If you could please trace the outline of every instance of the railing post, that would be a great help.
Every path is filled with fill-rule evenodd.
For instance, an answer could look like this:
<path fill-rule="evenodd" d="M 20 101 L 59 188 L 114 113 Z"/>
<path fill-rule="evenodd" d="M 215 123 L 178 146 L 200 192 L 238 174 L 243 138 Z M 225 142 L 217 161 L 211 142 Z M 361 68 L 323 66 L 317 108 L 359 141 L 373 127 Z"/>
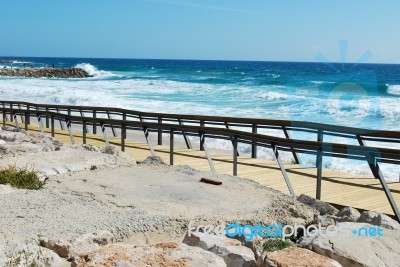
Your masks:
<path fill-rule="evenodd" d="M 379 180 L 388 200 L 391 207 L 398 222 L 400 222 L 400 213 L 395 200 L 392 195 L 384 177 L 381 171 L 375 155 L 372 154 L 374 153 L 367 153 L 366 157 L 369 163 L 372 167 L 372 171 L 375 177 L 378 177 Z"/>
<path fill-rule="evenodd" d="M 93 122 L 93 134 L 97 134 L 97 127 L 96 122 Z M 93 110 L 93 118 L 97 118 L 96 117 L 97 113 L 96 115 L 96 110 Z"/>
<path fill-rule="evenodd" d="M 158 145 L 159 145 L 161 146 L 163 142 L 162 137 L 162 130 L 160 127 L 158 130 Z M 158 117 L 158 124 L 162 124 L 162 118 L 160 117 Z"/>
<path fill-rule="evenodd" d="M 29 113 L 30 107 L 28 103 L 26 110 L 27 108 L 28 113 L 28 117 L 26 118 L 28 126 L 29 124 L 30 126 L 30 114 Z"/>
<path fill-rule="evenodd" d="M 151 156 L 155 156 L 155 153 L 153 148 L 152 143 L 150 139 L 149 132 L 147 126 L 143 126 L 143 130 L 147 143 L 148 143 L 151 154 Z M 144 121 L 140 115 L 139 114 L 139 118 L 141 122 L 145 122 Z"/>
<path fill-rule="evenodd" d="M 251 157 L 253 158 L 257 158 L 257 146 L 253 140 L 252 144 Z M 257 134 L 257 124 L 252 124 L 252 133 Z"/>
<path fill-rule="evenodd" d="M 379 176 L 378 176 L 377 172 L 374 171 L 374 164 L 369 161 L 367 161 L 368 164 L 375 179 L 379 179 Z M 358 133 L 356 136 L 358 142 L 360 146 L 365 146 L 365 144 L 362 138 Z"/>
<path fill-rule="evenodd" d="M 111 124 L 111 129 L 114 137 L 118 137 L 116 132 L 113 126 Z M 110 115 L 109 111 L 106 111 L 108 119 L 112 119 L 111 114 Z"/>
<path fill-rule="evenodd" d="M 322 177 L 322 170 L 323 156 L 322 143 L 321 146 L 318 150 L 317 153 L 316 163 L 317 171 L 317 178 L 316 195 L 316 199 L 320 200 L 321 199 L 321 195 Z M 319 142 L 323 142 L 323 130 L 320 130 L 319 128 L 318 132 L 317 141 Z"/>
<path fill-rule="evenodd" d="M 286 126 L 282 126 L 282 129 L 286 138 L 288 139 L 292 139 L 292 137 L 290 133 L 287 129 Z M 296 152 L 292 152 L 292 154 L 296 164 L 300 164 L 300 160 L 298 154 Z"/>
<path fill-rule="evenodd" d="M 237 144 L 238 146 L 237 136 L 234 136 L 232 143 L 233 141 L 233 176 L 237 176 L 237 165 L 238 155 L 238 151 Z"/>
<path fill-rule="evenodd" d="M 209 152 L 207 147 L 205 143 L 205 138 L 204 140 L 205 135 L 203 131 L 199 131 L 200 139 L 200 141 L 203 145 L 203 147 L 207 157 L 207 161 L 208 160 L 211 171 L 214 173 L 216 172 L 214 164 L 213 165 L 211 154 Z"/>
<path fill-rule="evenodd" d="M 151 152 L 151 156 L 155 156 L 155 153 L 153 148 L 152 143 L 150 139 L 148 128 L 145 126 L 143 126 L 143 129 L 146 140 L 149 146 L 150 152 Z"/>
<path fill-rule="evenodd" d="M 183 136 L 187 147 L 187 149 L 192 149 L 192 147 L 189 137 L 184 133 L 186 132 L 182 131 Z M 184 123 L 180 120 L 182 119 L 178 119 L 178 121 L 180 125 L 184 125 Z"/>
<path fill-rule="evenodd" d="M 200 151 L 204 151 L 204 139 L 203 137 L 203 142 L 200 142 Z M 200 126 L 203 127 L 205 126 L 205 123 L 202 119 L 200 122 Z"/>
<path fill-rule="evenodd" d="M 171 166 L 174 165 L 174 130 L 172 129 L 170 129 L 170 164 Z"/>
<path fill-rule="evenodd" d="M 17 117 L 17 113 L 14 113 L 13 111 L 13 115 L 15 122 L 15 126 L 18 132 L 20 130 L 18 121 Z"/>
<path fill-rule="evenodd" d="M 21 112 L 21 106 L 22 105 L 18 104 L 18 108 L 20 112 L 20 114 L 21 122 L 24 123 L 24 117 Z"/>
<path fill-rule="evenodd" d="M 109 145 L 109 141 L 105 130 L 105 126 L 104 123 L 100 123 L 102 133 L 105 140 L 105 142 L 107 146 Z"/>
<path fill-rule="evenodd" d="M 276 147 L 275 143 L 271 142 L 271 147 L 274 153 L 276 159 L 280 168 L 282 174 L 284 178 L 287 185 L 289 191 L 292 196 L 295 196 L 295 193 L 291 183 L 284 166 L 283 162 L 280 160 L 278 148 Z"/>
<path fill-rule="evenodd" d="M 29 114 L 26 110 L 24 114 L 25 118 L 24 122 L 25 128 L 25 130 L 28 131 L 28 123 L 30 114 Z"/>
<path fill-rule="evenodd" d="M 8 121 L 7 117 L 7 113 L 6 110 L 3 110 L 7 107 L 6 106 L 4 102 L 2 103 L 3 111 L 3 126 L 7 125 L 6 124 L 7 119 Z"/>
<path fill-rule="evenodd" d="M 66 120 L 66 125 L 69 132 L 70 137 L 71 141 L 71 144 L 75 144 L 74 136 L 73 135 L 71 122 L 69 118 L 67 119 Z"/>
<path fill-rule="evenodd" d="M 125 147 L 126 131 L 126 127 L 125 123 L 122 123 L 121 128 L 121 151 L 125 151 Z"/>
<path fill-rule="evenodd" d="M 64 130 L 64 126 L 61 119 L 58 120 L 60 124 L 61 130 Z M 60 113 L 60 112 L 58 108 L 56 108 L 57 113 L 61 114 Z"/>
<path fill-rule="evenodd" d="M 46 114 L 45 118 L 46 122 L 46 126 L 47 130 L 49 127 L 49 119 L 48 112 L 49 114 L 49 109 L 50 108 L 46 107 Z"/>
<path fill-rule="evenodd" d="M 86 144 L 86 140 L 87 128 L 86 121 L 83 121 L 82 131 L 83 137 L 83 144 Z"/>
<path fill-rule="evenodd" d="M 13 122 L 13 116 L 11 111 L 10 114 L 10 122 Z M 10 109 L 13 109 L 13 104 L 10 104 Z"/>
<path fill-rule="evenodd" d="M 41 132 L 44 136 L 44 128 L 42 119 L 40 114 L 38 112 L 37 117 L 38 122 L 40 129 Z"/>
<path fill-rule="evenodd" d="M 228 122 L 225 122 L 226 129 L 230 130 L 228 129 L 230 129 L 229 126 Z M 232 145 L 235 144 L 233 142 L 233 138 L 230 138 Z M 239 152 L 237 152 L 237 156 L 239 156 Z"/>
<path fill-rule="evenodd" d="M 126 120 L 126 116 L 127 118 L 126 113 L 123 113 L 122 115 L 122 119 L 125 123 Z M 125 134 L 124 139 L 126 139 L 127 138 L 126 133 L 126 124 L 125 127 Z M 122 134 L 122 128 L 121 130 L 121 136 Z"/>
<path fill-rule="evenodd" d="M 2 121 L 4 122 L 2 122 L 3 126 L 6 126 L 6 122 L 7 118 L 6 115 L 6 111 L 4 109 L 4 103 L 3 106 L 3 114 L 2 112 L 3 117 Z"/>
<path fill-rule="evenodd" d="M 51 136 L 54 137 L 55 137 L 55 120 L 54 115 L 51 115 Z"/>
<path fill-rule="evenodd" d="M 84 114 L 81 109 L 79 111 L 82 118 L 86 117 L 84 115 Z M 87 126 L 84 128 L 84 131 L 87 133 L 89 133 Z"/>

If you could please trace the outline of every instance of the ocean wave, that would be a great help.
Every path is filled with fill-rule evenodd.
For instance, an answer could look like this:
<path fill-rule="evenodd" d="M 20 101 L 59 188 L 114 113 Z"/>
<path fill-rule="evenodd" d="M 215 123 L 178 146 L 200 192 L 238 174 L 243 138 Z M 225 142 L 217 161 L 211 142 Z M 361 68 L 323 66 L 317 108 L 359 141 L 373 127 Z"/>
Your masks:
<path fill-rule="evenodd" d="M 278 74 L 269 73 L 268 76 L 272 77 L 273 78 L 277 78 L 282 77 Z"/>
<path fill-rule="evenodd" d="M 395 98 L 392 98 L 382 97 L 380 98 L 379 99 L 379 110 L 382 116 L 388 119 L 396 125 L 398 125 L 398 121 L 400 117 L 400 109 L 399 100 Z"/>
<path fill-rule="evenodd" d="M 333 84 L 336 82 L 328 81 L 322 81 L 316 80 L 314 81 L 310 81 L 310 83 L 318 85 L 327 84 Z"/>
<path fill-rule="evenodd" d="M 31 64 L 35 62 L 25 61 L 21 61 L 15 60 L 11 62 L 14 64 Z"/>
<path fill-rule="evenodd" d="M 94 66 L 88 63 L 80 63 L 75 66 L 75 68 L 79 68 L 85 71 L 90 75 L 96 78 L 106 78 L 119 76 L 117 75 L 107 71 L 101 70 L 99 70 Z"/>
<path fill-rule="evenodd" d="M 374 117 L 375 122 L 379 124 L 392 124 L 392 130 L 398 130 L 399 128 L 393 126 L 398 125 L 398 121 L 400 117 L 400 107 L 398 99 L 390 97 L 369 97 L 356 100 L 347 100 L 331 99 L 324 105 L 322 100 L 317 102 L 320 103 L 313 106 L 313 107 L 307 109 L 319 109 L 321 112 L 326 107 L 330 115 L 338 122 L 344 123 L 346 125 L 353 124 L 356 128 L 359 121 L 367 117 Z"/>
<path fill-rule="evenodd" d="M 387 93 L 389 94 L 396 95 L 400 95 L 400 85 L 388 85 Z"/>
<path fill-rule="evenodd" d="M 29 79 L 1 78 L 0 93 L 3 100 L 14 100 L 43 103 L 117 107 L 144 111 L 173 113 L 211 115 L 216 116 L 250 117 L 302 120 L 314 121 L 317 115 L 318 119 L 325 118 L 328 111 L 327 100 L 316 98 L 307 98 L 301 95 L 297 96 L 290 94 L 290 88 L 275 86 L 271 86 L 259 92 L 261 88 L 221 85 L 203 85 L 194 83 L 163 80 L 103 79 L 80 79 L 76 80 L 56 79 Z M 354 119 L 354 115 L 362 117 L 368 115 L 376 116 L 376 120 L 386 120 L 390 125 L 390 129 L 396 127 L 400 113 L 400 106 L 397 99 L 393 97 L 375 97 L 371 98 L 370 109 L 367 102 L 346 102 L 334 103 L 330 106 L 333 112 L 340 111 L 349 115 L 345 118 L 350 121 Z M 327 159 L 327 168 L 364 175 L 363 171 L 368 170 L 365 166 Z M 232 149 L 232 144 L 228 141 L 207 139 L 209 146 L 213 148 Z M 398 178 L 399 170 L 385 165 L 384 171 L 385 177 L 394 179 Z M 271 160 L 276 160 L 270 148 L 259 148 L 259 157 Z M 250 153 L 250 146 L 241 143 L 238 150 L 243 154 Z M 282 152 L 282 159 L 288 163 L 294 162 L 291 154 Z M 316 136 L 302 136 L 292 133 L 293 137 L 299 139 L 316 140 Z M 277 101 L 272 108 L 263 104 L 262 98 L 271 101 Z M 283 137 L 282 132 L 272 132 L 268 130 L 267 134 Z M 304 162 L 312 164 L 315 157 L 306 158 Z M 280 106 L 278 101 L 292 100 L 288 103 Z M 337 123 L 333 120 L 326 120 L 325 123 Z M 335 118 L 335 114 L 331 114 L 330 118 Z M 283 92 L 288 89 L 288 93 Z M 288 111 L 283 111 L 286 107 Z"/>
<path fill-rule="evenodd" d="M 359 118 L 364 117 L 371 113 L 372 109 L 371 108 L 371 103 L 370 99 L 350 100 L 346 101 L 338 99 L 329 99 L 327 105 L 329 113 L 338 120 L 344 119 L 343 120 L 347 121 L 351 118 Z"/>

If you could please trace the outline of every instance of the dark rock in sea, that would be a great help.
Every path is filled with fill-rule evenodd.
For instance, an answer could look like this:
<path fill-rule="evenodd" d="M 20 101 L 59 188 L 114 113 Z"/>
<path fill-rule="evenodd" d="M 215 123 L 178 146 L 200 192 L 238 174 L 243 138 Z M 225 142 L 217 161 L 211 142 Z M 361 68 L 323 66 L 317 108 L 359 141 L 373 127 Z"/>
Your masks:
<path fill-rule="evenodd" d="M 0 64 L 8 64 L 13 63 L 13 60 L 0 60 Z"/>
<path fill-rule="evenodd" d="M 41 78 L 45 77 L 46 78 L 83 78 L 94 77 L 90 75 L 84 70 L 79 68 L 13 68 L 15 69 L 9 68 L 2 68 L 0 71 L 0 76 L 17 77 L 22 77 Z"/>

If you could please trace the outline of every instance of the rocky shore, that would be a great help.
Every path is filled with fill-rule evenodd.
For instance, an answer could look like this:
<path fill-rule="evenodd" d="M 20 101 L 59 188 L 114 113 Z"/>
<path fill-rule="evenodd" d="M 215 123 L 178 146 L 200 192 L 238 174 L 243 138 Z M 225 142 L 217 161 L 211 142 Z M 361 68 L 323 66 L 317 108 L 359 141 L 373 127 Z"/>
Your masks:
<path fill-rule="evenodd" d="M 0 64 L 9 64 L 13 63 L 13 60 L 0 60 Z"/>
<path fill-rule="evenodd" d="M 15 77 L 45 78 L 88 78 L 93 76 L 88 74 L 85 70 L 78 68 L 2 68 L 0 71 L 0 76 Z"/>
<path fill-rule="evenodd" d="M 398 266 L 400 259 L 400 225 L 386 215 L 368 211 L 362 213 L 350 207 L 338 210 L 329 204 L 304 195 L 295 198 L 245 179 L 208 172 L 200 172 L 185 166 L 169 166 L 156 157 L 137 163 L 127 154 L 112 146 L 100 148 L 88 145 L 66 145 L 50 137 L 34 134 L 4 126 L 0 131 L 0 169 L 10 166 L 25 167 L 38 171 L 45 186 L 38 190 L 17 189 L 0 183 L 0 215 L 0 266 L 43 266 L 72 267 L 101 266 L 105 267 L 120 266 L 185 267 L 189 266 L 236 267 L 244 266 L 261 267 L 319 266 L 324 267 Z M 234 223 L 254 225 L 258 223 L 265 225 L 281 222 L 287 224 L 335 226 L 339 232 L 349 233 L 353 230 L 362 227 L 367 229 L 382 228 L 383 236 L 331 236 L 318 232 L 300 234 L 289 240 L 289 247 L 266 250 L 272 238 L 256 238 L 247 242 L 243 236 L 233 238 L 209 233 L 196 232 L 188 235 L 188 226 L 191 221 L 196 225 L 217 225 Z M 202 177 L 220 181 L 221 185 L 208 184 L 199 182 Z"/>

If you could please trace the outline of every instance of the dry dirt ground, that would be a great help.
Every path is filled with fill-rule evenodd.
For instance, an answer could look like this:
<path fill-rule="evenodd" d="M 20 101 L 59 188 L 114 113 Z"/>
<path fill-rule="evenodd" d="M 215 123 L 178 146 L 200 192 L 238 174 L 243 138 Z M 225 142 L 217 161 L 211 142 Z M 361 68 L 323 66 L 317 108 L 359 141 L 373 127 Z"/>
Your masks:
<path fill-rule="evenodd" d="M 72 241 L 85 234 L 106 231 L 111 232 L 113 241 L 122 241 L 138 244 L 147 244 L 162 241 L 180 241 L 186 232 L 188 223 L 192 219 L 196 224 L 205 223 L 214 225 L 237 221 L 243 223 L 268 223 L 280 221 L 286 223 L 309 223 L 315 219 L 315 211 L 299 202 L 292 197 L 242 178 L 194 170 L 186 166 L 168 166 L 154 158 L 138 164 L 128 156 L 117 149 L 109 147 L 100 148 L 84 145 L 65 145 L 51 138 L 19 132 L 6 128 L 0 131 L 0 167 L 12 165 L 34 169 L 40 172 L 45 184 L 41 190 L 14 189 L 7 185 L 0 185 L 0 247 L 6 247 L 10 244 L 19 244 L 26 243 L 39 245 L 39 240 L 47 239 Z M 220 181 L 222 185 L 213 185 L 200 182 L 203 177 Z"/>

